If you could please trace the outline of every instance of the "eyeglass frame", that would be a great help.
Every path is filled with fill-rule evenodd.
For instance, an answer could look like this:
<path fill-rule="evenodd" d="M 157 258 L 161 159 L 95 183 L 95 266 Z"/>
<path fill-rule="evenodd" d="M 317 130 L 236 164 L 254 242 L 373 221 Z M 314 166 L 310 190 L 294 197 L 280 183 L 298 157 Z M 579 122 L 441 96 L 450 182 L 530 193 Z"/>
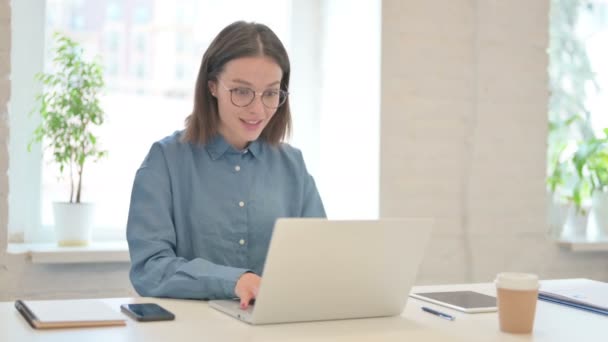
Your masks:
<path fill-rule="evenodd" d="M 238 107 L 243 108 L 248 106 L 252 104 L 259 95 L 262 103 L 266 108 L 271 109 L 277 109 L 281 107 L 286 102 L 288 97 L 290 93 L 287 91 L 278 88 L 279 96 L 280 97 L 282 93 L 284 97 L 284 101 L 276 107 L 271 107 L 266 104 L 263 99 L 265 94 L 268 90 L 263 91 L 261 92 L 257 92 L 253 89 L 249 87 L 241 86 L 236 87 L 232 88 L 228 88 L 220 79 L 217 79 L 217 82 L 226 90 L 230 92 L 230 99 L 232 104 Z M 249 103 L 245 105 L 239 105 L 234 102 L 233 97 L 233 92 L 240 88 L 249 89 L 254 95 Z"/>

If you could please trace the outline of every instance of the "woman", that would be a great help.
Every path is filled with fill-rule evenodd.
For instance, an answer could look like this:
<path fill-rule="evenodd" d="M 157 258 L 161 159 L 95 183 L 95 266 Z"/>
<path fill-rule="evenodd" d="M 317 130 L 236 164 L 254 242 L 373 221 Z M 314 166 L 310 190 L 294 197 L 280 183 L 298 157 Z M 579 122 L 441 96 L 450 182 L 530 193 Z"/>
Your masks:
<path fill-rule="evenodd" d="M 276 35 L 266 26 L 253 23 L 235 22 L 221 31 L 204 54 L 196 85 L 193 113 L 187 118 L 185 129 L 154 143 L 135 177 L 127 226 L 127 236 L 132 264 L 130 278 L 135 289 L 142 296 L 213 299 L 239 297 L 244 310 L 257 295 L 274 221 L 280 217 L 325 217 L 325 211 L 313 179 L 307 171 L 300 151 L 280 141 L 290 133 L 291 120 L 288 96 L 290 66 L 286 50 Z"/>

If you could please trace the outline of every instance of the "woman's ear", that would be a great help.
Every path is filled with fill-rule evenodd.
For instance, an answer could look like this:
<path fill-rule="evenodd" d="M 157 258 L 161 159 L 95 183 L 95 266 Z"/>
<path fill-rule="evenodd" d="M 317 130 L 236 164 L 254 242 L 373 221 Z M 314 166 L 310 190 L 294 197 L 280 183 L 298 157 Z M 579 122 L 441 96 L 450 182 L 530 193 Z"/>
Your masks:
<path fill-rule="evenodd" d="M 217 83 L 215 81 L 209 80 L 207 86 L 208 84 L 208 88 L 212 96 L 216 97 Z"/>

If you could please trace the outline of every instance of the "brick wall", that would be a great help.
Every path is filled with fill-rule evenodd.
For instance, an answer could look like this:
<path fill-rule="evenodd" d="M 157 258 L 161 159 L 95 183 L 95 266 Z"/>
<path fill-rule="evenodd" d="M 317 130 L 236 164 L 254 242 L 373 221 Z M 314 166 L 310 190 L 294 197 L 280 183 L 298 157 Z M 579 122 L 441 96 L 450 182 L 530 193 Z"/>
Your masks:
<path fill-rule="evenodd" d="M 543 278 L 582 276 L 608 280 L 608 269 L 604 263 L 608 253 L 578 254 L 561 250 L 547 238 L 545 219 L 545 174 L 548 92 L 547 57 L 549 1 L 478 1 L 458 0 L 443 2 L 384 0 L 382 32 L 381 165 L 380 203 L 381 216 L 430 216 L 438 218 L 432 240 L 419 275 L 418 283 L 436 283 L 488 281 L 498 272 L 509 270 L 538 272 Z"/>

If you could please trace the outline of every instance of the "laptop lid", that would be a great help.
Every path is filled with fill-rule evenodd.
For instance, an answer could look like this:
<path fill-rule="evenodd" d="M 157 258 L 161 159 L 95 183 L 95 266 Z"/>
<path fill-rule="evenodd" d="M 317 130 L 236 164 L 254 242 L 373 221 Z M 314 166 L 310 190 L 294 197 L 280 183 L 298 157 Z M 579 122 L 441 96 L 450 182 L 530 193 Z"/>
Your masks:
<path fill-rule="evenodd" d="M 341 319 L 400 315 L 403 310 L 430 237 L 433 220 L 420 218 L 352 221 L 303 218 L 281 218 L 276 222 L 267 257 L 261 286 L 252 315 L 239 315 L 251 324 L 260 324 Z"/>

